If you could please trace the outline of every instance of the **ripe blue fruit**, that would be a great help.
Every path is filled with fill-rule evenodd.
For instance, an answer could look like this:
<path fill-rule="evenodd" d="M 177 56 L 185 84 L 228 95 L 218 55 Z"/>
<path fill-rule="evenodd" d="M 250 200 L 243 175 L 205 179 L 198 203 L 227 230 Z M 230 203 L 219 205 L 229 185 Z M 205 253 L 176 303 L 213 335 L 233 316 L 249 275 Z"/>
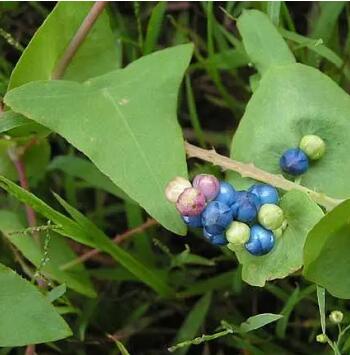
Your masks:
<path fill-rule="evenodd" d="M 237 193 L 236 191 L 231 184 L 224 181 L 221 181 L 219 187 L 219 191 L 214 201 L 218 201 L 224 203 L 229 206 L 230 206 L 236 201 Z"/>
<path fill-rule="evenodd" d="M 247 190 L 250 192 L 254 194 L 259 198 L 260 202 L 261 205 L 266 204 L 277 204 L 279 200 L 279 197 L 278 192 L 276 188 L 270 185 L 266 184 L 254 184 Z"/>
<path fill-rule="evenodd" d="M 202 224 L 205 228 L 207 232 L 214 235 L 222 233 L 231 222 L 232 220 L 232 212 L 231 208 L 227 205 L 219 201 L 212 201 L 207 204 L 205 209 L 202 214 Z"/>
<path fill-rule="evenodd" d="M 260 203 L 259 199 L 255 194 L 245 191 L 237 191 L 237 197 L 236 201 L 232 206 L 233 218 L 245 223 L 251 223 L 256 219 L 258 211 L 260 207 Z"/>
<path fill-rule="evenodd" d="M 300 175 L 306 172 L 309 166 L 309 160 L 307 156 L 304 151 L 299 148 L 292 148 L 285 151 L 282 155 L 280 159 L 280 166 L 283 171 L 291 175 L 296 176 Z"/>
<path fill-rule="evenodd" d="M 220 234 L 214 234 L 210 233 L 205 229 L 207 228 L 203 228 L 203 232 L 204 236 L 211 244 L 216 245 L 226 245 L 228 242 L 224 234 L 224 232 L 218 233 Z"/>
<path fill-rule="evenodd" d="M 266 254 L 270 252 L 273 248 L 275 243 L 275 239 L 274 234 L 270 231 L 257 224 L 252 226 L 250 232 L 250 237 L 248 241 L 245 245 L 246 250 L 251 254 L 255 256 L 261 256 Z"/>
<path fill-rule="evenodd" d="M 202 214 L 195 216 L 182 216 L 183 219 L 186 224 L 190 227 L 194 228 L 198 228 L 202 227 Z"/>

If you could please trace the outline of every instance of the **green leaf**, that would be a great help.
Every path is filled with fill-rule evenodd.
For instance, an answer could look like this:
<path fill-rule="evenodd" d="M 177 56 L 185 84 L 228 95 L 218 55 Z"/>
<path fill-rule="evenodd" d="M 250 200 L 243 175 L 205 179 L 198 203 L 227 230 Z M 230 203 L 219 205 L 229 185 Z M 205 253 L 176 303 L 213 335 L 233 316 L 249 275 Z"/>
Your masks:
<path fill-rule="evenodd" d="M 317 40 L 303 36 L 294 32 L 290 31 L 280 28 L 279 31 L 285 39 L 287 39 L 299 44 L 298 48 L 306 47 L 312 51 L 323 57 L 333 64 L 338 68 L 341 68 L 343 64 L 343 60 L 336 53 L 320 42 L 320 40 Z"/>
<path fill-rule="evenodd" d="M 144 55 L 151 53 L 154 49 L 157 43 L 160 33 L 162 24 L 167 6 L 167 2 L 161 1 L 153 8 L 151 15 L 149 22 L 148 21 L 147 31 L 144 44 Z"/>
<path fill-rule="evenodd" d="M 178 234 L 185 234 L 186 228 L 175 207 L 166 200 L 164 192 L 165 185 L 176 175 L 187 177 L 187 172 L 184 147 L 180 128 L 176 120 L 176 106 L 177 92 L 184 72 L 189 62 L 192 51 L 192 44 L 187 44 L 163 50 L 141 58 L 122 70 L 115 71 L 82 84 L 65 81 L 37 82 L 31 83 L 11 91 L 6 96 L 6 104 L 18 112 L 55 131 L 64 137 L 77 148 L 87 155 L 102 172 L 165 227 Z"/>
<path fill-rule="evenodd" d="M 175 344 L 180 343 L 188 339 L 194 338 L 198 333 L 206 317 L 211 301 L 211 293 L 209 292 L 202 297 L 194 306 L 187 316 L 185 320 L 181 326 L 178 332 L 174 341 Z M 189 349 L 189 346 L 181 348 L 174 353 L 177 355 L 186 355 Z"/>
<path fill-rule="evenodd" d="M 307 238 L 304 250 L 304 276 L 309 280 L 327 289 L 327 291 L 336 297 L 350 299 L 350 282 L 349 278 L 350 270 L 349 258 L 350 238 L 350 228 L 349 224 L 350 206 L 350 200 L 346 200 L 330 212 L 316 224 L 309 234 Z"/>
<path fill-rule="evenodd" d="M 58 195 L 54 193 L 54 195 L 59 202 L 65 209 L 75 220 L 83 230 L 87 234 L 93 235 L 96 242 L 95 247 L 100 249 L 110 254 L 113 258 L 119 262 L 141 280 L 157 291 L 160 295 L 167 296 L 172 295 L 173 291 L 166 283 L 159 272 L 143 264 L 114 243 L 94 224 L 87 218 L 77 210 L 71 206 Z"/>
<path fill-rule="evenodd" d="M 52 303 L 56 300 L 63 296 L 66 292 L 66 283 L 65 285 L 64 283 L 58 286 L 57 286 L 48 292 L 47 297 L 48 301 L 51 303 Z"/>
<path fill-rule="evenodd" d="M 292 53 L 274 25 L 273 25 L 268 16 L 261 12 L 256 10 L 244 10 L 237 22 L 238 29 L 242 37 L 244 46 L 249 57 L 260 72 L 263 73 L 272 66 L 290 64 L 295 63 L 295 59 Z"/>
<path fill-rule="evenodd" d="M 21 115 L 10 110 L 3 112 L 0 116 L 0 133 L 7 133 L 8 135 L 15 136 L 33 135 L 36 134 L 45 135 L 50 131 L 46 128 L 41 126 Z"/>
<path fill-rule="evenodd" d="M 282 318 L 284 316 L 283 315 L 268 313 L 262 313 L 264 314 L 259 314 L 248 318 L 245 322 L 241 323 L 240 328 L 241 333 L 246 333 L 260 328 L 265 326 L 266 325 L 276 321 Z"/>
<path fill-rule="evenodd" d="M 299 191 L 293 190 L 284 195 L 280 201 L 280 205 L 288 222 L 288 226 L 281 237 L 277 239 L 273 250 L 265 256 L 253 256 L 242 247 L 238 247 L 235 251 L 239 261 L 243 266 L 242 273 L 243 280 L 252 285 L 257 286 L 264 286 L 266 281 L 283 278 L 303 267 L 303 249 L 307 234 L 318 221 L 322 218 L 323 214 L 322 210 L 305 194 Z"/>
<path fill-rule="evenodd" d="M 116 346 L 117 344 L 118 350 L 119 350 L 121 355 L 130 355 L 130 354 L 126 348 L 123 344 L 123 343 L 117 340 L 115 340 Z"/>
<path fill-rule="evenodd" d="M 11 75 L 9 86 L 9 90 L 22 85 L 31 81 L 40 80 L 51 79 L 51 75 L 59 59 L 94 3 L 87 2 L 72 3 L 63 1 L 58 3 L 50 14 L 39 28 L 23 53 Z M 118 61 L 117 48 L 115 44 L 114 36 L 110 28 L 108 17 L 106 13 L 102 13 L 97 20 L 88 36 L 72 60 L 65 74 L 64 78 L 71 80 L 83 81 L 89 78 L 103 74 L 118 67 Z"/>
<path fill-rule="evenodd" d="M 61 270 L 60 266 L 72 260 L 76 259 L 76 255 L 61 237 L 50 231 L 51 235 L 48 251 L 48 262 L 41 271 L 46 276 L 65 284 L 70 288 L 88 297 L 96 297 L 96 293 L 85 269 L 81 264 L 75 266 L 68 270 Z M 13 245 L 33 264 L 38 268 L 43 258 L 43 251 L 38 246 L 30 234 L 26 235 L 14 233 L 15 232 L 23 230 L 25 227 L 18 215 L 13 212 L 5 210 L 0 210 L 0 230 Z"/>
<path fill-rule="evenodd" d="M 207 67 L 215 67 L 221 70 L 230 70 L 245 66 L 249 64 L 249 59 L 243 48 L 239 47 L 234 49 L 229 49 L 213 54 L 210 58 L 206 58 L 199 62 L 191 65 L 191 69 L 204 69 Z"/>
<path fill-rule="evenodd" d="M 208 291 L 226 289 L 224 288 L 232 289 L 234 281 L 234 272 L 225 272 L 216 276 L 200 281 L 198 281 L 183 291 L 178 293 L 178 297 L 191 297 L 195 295 L 199 295 L 204 294 Z"/>
<path fill-rule="evenodd" d="M 87 160 L 76 156 L 71 156 L 68 155 L 64 156 L 56 156 L 50 163 L 47 168 L 49 170 L 59 170 L 70 176 L 83 180 L 95 188 L 103 190 L 117 197 L 133 202 L 125 193 L 116 186 L 112 182 L 109 178 L 100 172 L 94 165 L 94 164 Z"/>
<path fill-rule="evenodd" d="M 53 307 L 43 295 L 39 292 L 37 288 L 10 269 L 0 263 L 0 283 L 1 287 L 0 300 L 0 312 L 1 316 L 0 329 L 0 347 L 14 347 L 53 341 L 65 338 L 73 334 L 66 322 L 58 314 Z"/>
<path fill-rule="evenodd" d="M 325 289 L 319 286 L 317 286 L 317 297 L 319 309 L 321 325 L 322 331 L 324 335 L 326 332 L 326 324 L 325 297 Z"/>
<path fill-rule="evenodd" d="M 329 78 L 316 69 L 299 64 L 271 68 L 262 78 L 247 107 L 246 111 L 232 142 L 231 157 L 240 161 L 252 163 L 261 168 L 275 174 L 281 174 L 279 163 L 280 157 L 285 150 L 291 147 L 297 147 L 301 138 L 307 134 L 317 134 L 326 142 L 326 153 L 319 161 L 311 162 L 310 168 L 301 178 L 301 184 L 313 190 L 318 191 L 334 198 L 343 198 L 350 197 L 350 186 L 347 178 L 350 174 L 350 161 L 347 156 L 350 149 L 350 142 L 347 138 L 350 134 L 350 97 Z M 245 187 L 249 184 L 249 180 L 244 180 L 231 173 L 232 182 L 238 186 Z"/>
<path fill-rule="evenodd" d="M 56 211 L 34 195 L 20 187 L 4 177 L 0 176 L 0 187 L 5 190 L 20 201 L 31 206 L 35 210 L 59 226 L 56 232 L 72 239 L 78 242 L 100 250 L 109 254 L 122 265 L 142 281 L 163 296 L 169 296 L 173 294 L 173 290 L 169 287 L 161 276 L 154 270 L 152 270 L 140 262 L 123 249 L 119 247 L 111 240 L 96 226 L 78 211 L 66 203 L 63 199 L 59 198 L 60 202 L 64 207 L 79 223 L 76 222 Z"/>
<path fill-rule="evenodd" d="M 278 26 L 279 24 L 280 15 L 281 7 L 281 1 L 268 1 L 267 4 L 267 13 L 272 22 L 275 26 Z"/>
<path fill-rule="evenodd" d="M 283 317 L 277 322 L 276 327 L 276 334 L 279 338 L 284 339 L 290 316 L 295 306 L 296 306 L 300 299 L 299 295 L 300 291 L 299 287 L 296 287 L 288 299 L 283 308 L 281 312 L 280 312 Z"/>
<path fill-rule="evenodd" d="M 319 16 L 311 21 L 311 30 L 309 34 L 311 38 L 312 37 L 316 39 L 321 38 L 323 42 L 327 44 L 331 38 L 334 28 L 337 24 L 337 20 L 347 2 L 343 1 L 337 1 L 333 2 L 325 1 L 326 2 L 321 2 L 316 5 L 319 7 Z"/>

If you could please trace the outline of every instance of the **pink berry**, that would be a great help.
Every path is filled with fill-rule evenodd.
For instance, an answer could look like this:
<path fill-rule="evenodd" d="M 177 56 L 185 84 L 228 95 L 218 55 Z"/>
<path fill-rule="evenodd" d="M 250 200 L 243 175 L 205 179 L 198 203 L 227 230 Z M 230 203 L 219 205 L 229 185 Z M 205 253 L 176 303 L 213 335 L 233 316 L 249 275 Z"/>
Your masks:
<path fill-rule="evenodd" d="M 206 204 L 206 200 L 204 194 L 200 190 L 190 187 L 192 188 L 186 188 L 179 197 L 177 201 L 176 206 L 178 210 L 182 215 L 187 216 L 195 216 L 200 214 L 204 209 Z"/>
<path fill-rule="evenodd" d="M 176 203 L 181 193 L 187 188 L 188 188 L 192 187 L 191 182 L 186 179 L 182 177 L 178 176 L 177 176 L 168 183 L 165 189 L 165 193 L 166 197 L 170 202 L 175 203 Z"/>
<path fill-rule="evenodd" d="M 215 176 L 206 174 L 200 174 L 195 177 L 193 181 L 193 187 L 196 188 L 202 192 L 205 196 L 207 201 L 213 200 L 217 195 L 219 191 L 219 187 L 220 185 L 219 181 Z"/>

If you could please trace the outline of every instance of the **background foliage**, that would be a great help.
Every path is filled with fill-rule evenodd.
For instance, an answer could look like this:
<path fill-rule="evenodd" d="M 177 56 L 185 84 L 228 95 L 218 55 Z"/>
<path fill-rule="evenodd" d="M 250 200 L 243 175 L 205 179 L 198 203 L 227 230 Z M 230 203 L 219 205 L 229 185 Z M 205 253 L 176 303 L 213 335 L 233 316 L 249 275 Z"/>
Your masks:
<path fill-rule="evenodd" d="M 273 254 L 257 259 L 238 252 L 238 260 L 228 249 L 211 246 L 195 231 L 187 233 L 174 208 L 167 203 L 163 195 L 164 186 L 175 175 L 187 176 L 183 138 L 205 148 L 213 146 L 221 153 L 277 173 L 276 158 L 285 147 L 296 144 L 301 133 L 323 134 L 327 143 L 327 155 L 301 183 L 337 198 L 349 198 L 347 172 L 350 168 L 347 157 L 350 107 L 348 95 L 350 75 L 348 61 L 350 53 L 349 4 L 342 2 L 265 3 L 235 2 L 110 3 L 79 50 L 65 73 L 64 81 L 51 81 L 52 74 L 69 41 L 90 9 L 92 3 L 38 3 L 0 2 L 0 94 L 7 106 L 0 120 L 0 187 L 8 192 L 0 195 L 1 264 L 0 269 L 0 354 L 22 354 L 30 343 L 44 343 L 36 347 L 37 353 L 97 354 L 168 354 L 168 348 L 178 354 L 311 354 L 330 351 L 324 345 L 315 342 L 315 336 L 326 328 L 325 314 L 334 309 L 342 309 L 349 324 L 346 301 L 325 295 L 312 282 L 325 286 L 333 296 L 350 298 L 348 251 L 348 200 L 311 228 L 323 215 L 322 209 L 301 192 L 293 191 L 283 196 L 282 205 L 289 219 L 288 239 L 281 240 Z M 18 147 L 25 147 L 23 158 L 32 194 L 20 188 L 12 154 L 18 152 Z M 224 179 L 225 173 L 211 164 L 189 160 L 188 175 L 209 171 Z M 32 206 L 38 213 L 38 229 L 28 229 L 22 202 Z M 88 247 L 104 251 L 81 264 L 75 260 Z M 229 174 L 236 187 L 245 187 L 251 181 Z M 350 341 L 344 336 L 338 346 L 344 354 L 349 351 Z M 327 334 L 335 336 L 338 328 L 327 321 Z M 114 244 L 109 237 L 131 230 Z M 290 277 L 268 283 L 261 289 L 267 280 L 285 277 L 291 273 Z M 304 278 L 301 272 L 305 239 Z M 145 222 L 136 234 L 131 231 Z M 148 219 L 150 215 L 162 224 Z"/>

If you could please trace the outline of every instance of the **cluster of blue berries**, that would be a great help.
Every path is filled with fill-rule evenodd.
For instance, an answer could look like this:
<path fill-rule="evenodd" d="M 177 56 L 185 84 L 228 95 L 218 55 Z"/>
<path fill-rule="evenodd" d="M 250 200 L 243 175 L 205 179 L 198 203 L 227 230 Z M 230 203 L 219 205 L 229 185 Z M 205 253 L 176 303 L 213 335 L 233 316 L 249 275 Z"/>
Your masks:
<path fill-rule="evenodd" d="M 305 135 L 301 140 L 298 148 L 291 148 L 285 151 L 282 155 L 280 159 L 280 166 L 282 170 L 286 173 L 290 175 L 296 176 L 300 175 L 304 173 L 308 170 L 309 166 L 309 160 L 318 160 L 324 155 L 326 146 L 324 141 L 319 136 L 315 135 Z"/>
<path fill-rule="evenodd" d="M 276 238 L 282 235 L 286 225 L 282 209 L 278 206 L 279 196 L 277 190 L 272 186 L 264 184 L 255 184 L 246 191 L 236 191 L 230 183 L 223 181 L 219 182 L 216 177 L 211 175 L 202 174 L 195 177 L 192 184 L 187 180 L 179 177 L 172 180 L 166 188 L 166 195 L 169 201 L 176 203 L 177 208 L 186 224 L 194 228 L 202 228 L 204 237 L 214 245 L 226 245 L 232 250 L 243 247 L 251 254 L 256 256 L 265 255 L 273 249 Z"/>

